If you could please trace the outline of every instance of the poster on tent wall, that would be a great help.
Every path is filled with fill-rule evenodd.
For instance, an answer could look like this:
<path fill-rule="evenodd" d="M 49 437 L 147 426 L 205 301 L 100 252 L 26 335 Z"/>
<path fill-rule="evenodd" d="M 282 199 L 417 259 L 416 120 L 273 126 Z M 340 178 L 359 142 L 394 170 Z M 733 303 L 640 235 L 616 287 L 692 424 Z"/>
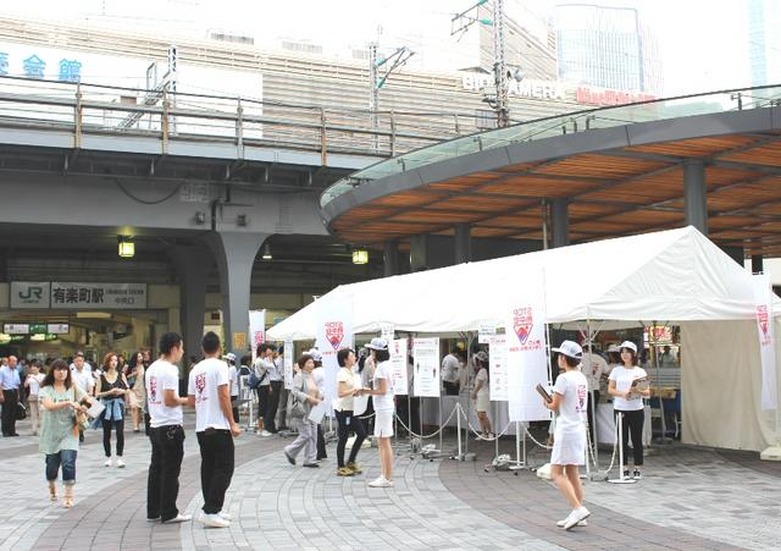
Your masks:
<path fill-rule="evenodd" d="M 539 301 L 518 304 L 510 309 L 506 330 L 506 359 L 508 390 L 509 421 L 518 422 L 550 419 L 550 412 L 542 404 L 541 399 L 535 389 L 537 384 L 548 385 L 548 377 L 547 358 L 545 348 L 545 327 L 543 309 Z"/>
<path fill-rule="evenodd" d="M 249 317 L 250 339 L 251 355 L 253 363 L 256 358 L 258 345 L 259 345 L 265 342 L 265 309 L 260 310 L 249 310 Z"/>
<path fill-rule="evenodd" d="M 440 374 L 439 351 L 440 346 L 439 338 L 434 338 L 415 338 L 413 344 L 414 361 L 413 380 L 413 395 L 419 397 L 440 397 Z"/>
<path fill-rule="evenodd" d="M 294 357 L 294 344 L 292 340 L 284 340 L 284 347 L 283 364 L 284 372 L 284 388 L 289 390 L 293 388 L 293 384 L 294 372 L 293 367 Z"/>
<path fill-rule="evenodd" d="M 487 337 L 487 343 L 489 347 L 489 388 L 491 401 L 508 401 L 508 384 L 506 362 L 506 335 L 492 335 Z"/>
<path fill-rule="evenodd" d="M 756 321 L 758 330 L 760 349 L 762 382 L 761 389 L 761 410 L 774 410 L 777 406 L 776 368 L 775 361 L 771 282 L 768 274 L 753 275 L 756 310 Z"/>
<path fill-rule="evenodd" d="M 329 409 L 336 396 L 336 376 L 338 371 L 337 352 L 343 348 L 352 348 L 353 344 L 352 315 L 352 309 L 350 301 L 336 301 L 329 303 L 329 307 L 318 310 L 316 345 L 322 356 L 322 364 L 325 371 L 323 389 L 324 396 Z"/>
<path fill-rule="evenodd" d="M 396 339 L 390 342 L 389 348 L 391 359 L 392 379 L 392 383 L 395 395 L 408 395 L 408 386 L 407 365 L 408 361 L 407 348 L 407 339 Z"/>

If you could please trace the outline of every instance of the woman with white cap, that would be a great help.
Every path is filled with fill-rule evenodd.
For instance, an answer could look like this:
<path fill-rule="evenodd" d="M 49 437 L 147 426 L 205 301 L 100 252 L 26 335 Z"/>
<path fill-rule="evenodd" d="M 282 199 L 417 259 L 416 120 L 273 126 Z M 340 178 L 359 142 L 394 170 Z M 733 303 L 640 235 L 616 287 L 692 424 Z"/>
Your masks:
<path fill-rule="evenodd" d="M 623 414 L 622 428 L 622 445 L 624 457 L 628 457 L 628 439 L 631 434 L 634 470 L 631 477 L 639 481 L 642 477 L 640 469 L 643 464 L 643 448 L 642 435 L 644 423 L 644 406 L 642 398 L 650 396 L 650 388 L 638 386 L 636 382 L 648 378 L 647 372 L 637 365 L 637 347 L 635 343 L 630 341 L 624 341 L 619 346 L 622 365 L 615 366 L 609 377 L 608 393 L 613 396 L 614 412 Z M 626 478 L 630 475 L 627 468 L 623 474 Z"/>
<path fill-rule="evenodd" d="M 557 377 L 550 402 L 543 400 L 544 406 L 556 413 L 556 419 L 554 433 L 554 443 L 551 455 L 551 475 L 556 485 L 572 509 L 566 519 L 557 522 L 557 525 L 568 530 L 577 525 L 583 526 L 590 513 L 583 503 L 584 496 L 579 474 L 579 466 L 584 464 L 587 443 L 586 426 L 586 410 L 588 403 L 588 382 L 579 369 L 582 352 L 582 347 L 573 341 L 564 340 L 559 347 L 550 350 L 557 353 L 557 366 L 563 372 Z"/>
<path fill-rule="evenodd" d="M 378 447 L 381 470 L 380 476 L 368 484 L 371 487 L 392 487 L 393 455 L 390 439 L 393 435 L 393 418 L 395 410 L 393 387 L 391 377 L 391 364 L 387 341 L 382 338 L 373 338 L 365 347 L 369 349 L 375 365 L 374 378 L 372 388 L 364 388 L 358 391 L 362 394 L 372 395 L 375 414 L 374 436 L 378 439 Z"/>
<path fill-rule="evenodd" d="M 490 403 L 489 382 L 489 374 L 488 370 L 489 362 L 489 358 L 486 352 L 481 350 L 475 354 L 473 359 L 475 366 L 476 374 L 474 382 L 474 387 L 471 394 L 471 398 L 475 401 L 475 407 L 476 415 L 480 424 L 482 435 L 477 439 L 486 438 L 493 438 L 493 431 L 491 421 L 488 415 L 488 411 Z"/>

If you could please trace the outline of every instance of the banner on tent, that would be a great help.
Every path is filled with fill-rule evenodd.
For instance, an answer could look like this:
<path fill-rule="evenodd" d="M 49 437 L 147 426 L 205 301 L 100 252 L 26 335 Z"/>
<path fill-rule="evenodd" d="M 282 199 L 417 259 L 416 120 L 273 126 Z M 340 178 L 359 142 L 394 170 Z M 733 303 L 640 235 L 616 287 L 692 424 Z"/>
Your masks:
<path fill-rule="evenodd" d="M 414 396 L 423 397 L 440 397 L 440 385 L 439 338 L 415 338 L 413 342 L 414 367 L 413 378 L 413 392 Z"/>
<path fill-rule="evenodd" d="M 394 340 L 395 334 L 395 329 L 393 324 L 385 323 L 380 324 L 380 337 L 384 339 L 389 344 Z"/>
<path fill-rule="evenodd" d="M 407 348 L 407 339 L 396 339 L 391 341 L 389 347 L 391 359 L 392 379 L 392 383 L 395 395 L 408 395 L 408 386 L 407 365 L 408 361 Z"/>
<path fill-rule="evenodd" d="M 490 401 L 508 401 L 508 386 L 506 360 L 506 335 L 490 335 L 487 340 L 489 347 L 489 370 L 490 372 L 489 381 Z"/>
<path fill-rule="evenodd" d="M 492 320 L 483 320 L 478 323 L 478 344 L 484 344 L 489 343 L 489 339 L 496 334 L 496 329 L 497 323 Z"/>
<path fill-rule="evenodd" d="M 753 275 L 756 310 L 756 320 L 758 331 L 760 348 L 762 381 L 761 390 L 761 410 L 774 410 L 777 406 L 777 386 L 775 358 L 771 284 L 769 275 L 765 274 Z"/>
<path fill-rule="evenodd" d="M 265 342 L 265 309 L 260 310 L 249 310 L 249 317 L 250 339 L 251 355 L 253 363 L 256 358 L 257 350 L 257 346 Z"/>
<path fill-rule="evenodd" d="M 525 421 L 546 420 L 550 418 L 550 412 L 543 406 L 535 388 L 537 384 L 548 385 L 547 358 L 545 350 L 545 327 L 543 309 L 539 302 L 517 305 L 510 310 L 506 332 L 506 357 L 508 388 L 508 406 L 511 421 Z"/>
<path fill-rule="evenodd" d="M 340 348 L 351 348 L 353 343 L 352 312 L 351 303 L 347 301 L 336 301 L 327 309 L 318 310 L 318 318 L 316 345 L 322 356 L 322 364 L 325 371 L 323 382 L 323 391 L 326 403 L 330 407 L 336 397 L 336 377 L 338 370 L 337 353 Z"/>

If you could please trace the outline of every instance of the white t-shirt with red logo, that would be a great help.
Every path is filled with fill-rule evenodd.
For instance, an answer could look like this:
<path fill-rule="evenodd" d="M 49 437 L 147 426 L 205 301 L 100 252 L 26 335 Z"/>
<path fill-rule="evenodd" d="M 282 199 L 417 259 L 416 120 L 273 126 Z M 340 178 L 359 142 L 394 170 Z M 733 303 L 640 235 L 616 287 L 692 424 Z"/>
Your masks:
<path fill-rule="evenodd" d="M 581 430 L 584 426 L 587 413 L 588 397 L 588 384 L 585 376 L 579 371 L 575 369 L 559 374 L 553 388 L 554 392 L 563 396 L 557 413 L 555 430 L 564 432 Z"/>
<path fill-rule="evenodd" d="M 220 407 L 218 387 L 230 384 L 229 368 L 226 362 L 216 358 L 206 358 L 194 366 L 189 376 L 188 395 L 195 397 L 196 422 L 196 432 L 202 432 L 209 428 L 229 430 L 230 426 Z"/>
<path fill-rule="evenodd" d="M 178 368 L 173 364 L 167 361 L 160 359 L 151 364 L 145 373 L 145 384 L 148 403 L 148 410 L 150 417 L 150 427 L 155 428 L 166 426 L 183 424 L 183 412 L 181 404 L 171 407 L 164 405 L 164 390 L 173 390 L 175 395 L 178 396 L 179 386 Z"/>

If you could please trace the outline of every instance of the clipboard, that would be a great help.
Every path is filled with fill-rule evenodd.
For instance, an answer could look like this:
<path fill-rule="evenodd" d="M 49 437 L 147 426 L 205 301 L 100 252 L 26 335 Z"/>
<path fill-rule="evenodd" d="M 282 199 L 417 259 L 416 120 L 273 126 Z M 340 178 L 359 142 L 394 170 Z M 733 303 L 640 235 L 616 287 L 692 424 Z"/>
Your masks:
<path fill-rule="evenodd" d="M 650 381 L 648 377 L 642 377 L 632 381 L 631 388 L 633 392 L 642 392 L 649 389 L 650 385 Z"/>
<path fill-rule="evenodd" d="M 543 398 L 547 403 L 551 403 L 552 401 L 552 396 L 543 385 L 538 383 L 535 388 L 536 390 Z"/>

